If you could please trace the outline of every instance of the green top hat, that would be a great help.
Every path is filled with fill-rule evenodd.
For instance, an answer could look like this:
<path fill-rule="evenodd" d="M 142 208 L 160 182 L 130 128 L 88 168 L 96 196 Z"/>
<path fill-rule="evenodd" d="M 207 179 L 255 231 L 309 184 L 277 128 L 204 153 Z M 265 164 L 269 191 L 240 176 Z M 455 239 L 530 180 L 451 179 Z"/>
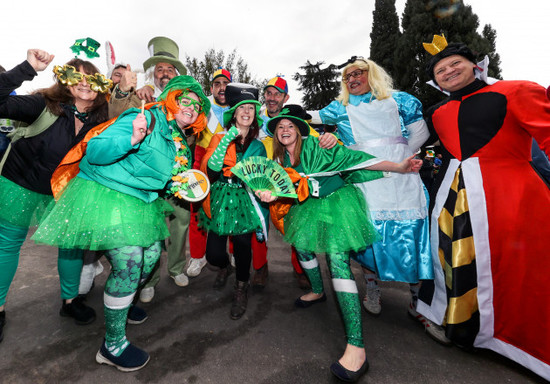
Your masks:
<path fill-rule="evenodd" d="M 144 62 L 143 65 L 145 72 L 152 66 L 156 65 L 157 63 L 164 62 L 171 64 L 177 69 L 180 75 L 187 75 L 187 70 L 183 63 L 179 61 L 179 47 L 174 41 L 166 37 L 159 36 L 154 38 L 149 41 L 148 46 L 151 56 L 151 57 Z"/>

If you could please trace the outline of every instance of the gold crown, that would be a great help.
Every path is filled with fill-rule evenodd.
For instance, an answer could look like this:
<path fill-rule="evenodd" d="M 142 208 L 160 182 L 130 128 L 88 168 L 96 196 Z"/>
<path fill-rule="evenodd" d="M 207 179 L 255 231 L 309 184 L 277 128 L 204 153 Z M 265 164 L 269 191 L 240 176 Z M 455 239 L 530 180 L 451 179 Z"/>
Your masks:
<path fill-rule="evenodd" d="M 423 46 L 426 51 L 432 55 L 436 55 L 437 54 L 446 48 L 448 44 L 445 38 L 444 34 L 440 35 L 442 36 L 436 35 L 434 35 L 433 38 L 432 43 L 423 43 Z"/>

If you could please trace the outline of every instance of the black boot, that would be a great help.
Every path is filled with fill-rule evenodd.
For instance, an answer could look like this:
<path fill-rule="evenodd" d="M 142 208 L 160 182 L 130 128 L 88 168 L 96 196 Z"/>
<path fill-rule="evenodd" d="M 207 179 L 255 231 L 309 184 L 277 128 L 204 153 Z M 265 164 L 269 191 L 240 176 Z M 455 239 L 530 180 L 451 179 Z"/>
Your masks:
<path fill-rule="evenodd" d="M 1 311 L 0 314 L 0 343 L 3 339 L 3 328 L 5 324 L 6 320 L 5 319 L 5 311 Z"/>
<path fill-rule="evenodd" d="M 246 311 L 248 298 L 247 297 L 249 283 L 247 282 L 236 281 L 234 288 L 233 300 L 230 315 L 233 320 L 239 319 L 243 316 Z"/>
<path fill-rule="evenodd" d="M 60 311 L 60 315 L 64 317 L 70 317 L 74 318 L 76 324 L 81 325 L 86 325 L 91 323 L 96 320 L 96 315 L 94 309 L 85 305 L 81 297 L 76 297 L 72 302 L 68 304 L 63 300 L 62 307 Z"/>

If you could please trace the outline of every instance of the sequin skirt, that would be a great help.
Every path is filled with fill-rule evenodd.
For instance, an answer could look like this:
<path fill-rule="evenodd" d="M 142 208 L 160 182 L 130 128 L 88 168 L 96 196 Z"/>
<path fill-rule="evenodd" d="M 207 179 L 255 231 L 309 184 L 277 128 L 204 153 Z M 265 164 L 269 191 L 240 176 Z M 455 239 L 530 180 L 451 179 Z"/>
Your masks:
<path fill-rule="evenodd" d="M 212 218 L 210 220 L 201 208 L 199 215 L 199 226 L 206 230 L 211 231 L 219 235 L 236 235 L 254 232 L 261 227 L 261 223 L 253 204 L 245 188 L 238 183 L 229 183 L 218 181 L 212 184 L 210 194 L 211 214 Z"/>
<path fill-rule="evenodd" d="M 32 239 L 37 242 L 70 249 L 108 250 L 128 246 L 136 246 L 147 247 L 155 242 L 169 237 L 165 216 L 173 210 L 165 200 L 160 198 L 150 203 L 145 202 L 135 197 L 119 192 L 93 181 L 75 177 L 66 188 L 50 213 L 40 224 Z"/>
<path fill-rule="evenodd" d="M 379 239 L 379 235 L 370 219 L 365 200 L 362 193 L 354 186 L 349 184 L 322 198 L 310 197 L 303 202 L 293 205 L 284 219 L 284 240 L 299 250 L 317 253 L 331 253 L 355 251 L 360 251 Z"/>
<path fill-rule="evenodd" d="M 36 226 L 51 207 L 48 206 L 53 200 L 53 196 L 46 195 L 31 191 L 5 178 L 0 176 L 0 220 L 16 226 L 25 227 Z"/>

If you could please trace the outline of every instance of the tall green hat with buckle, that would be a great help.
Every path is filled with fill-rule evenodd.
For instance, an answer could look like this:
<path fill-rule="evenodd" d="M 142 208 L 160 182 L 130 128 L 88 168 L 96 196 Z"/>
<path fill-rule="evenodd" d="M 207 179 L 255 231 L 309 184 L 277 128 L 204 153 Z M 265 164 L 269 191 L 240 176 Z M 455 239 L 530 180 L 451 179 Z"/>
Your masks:
<path fill-rule="evenodd" d="M 179 48 L 177 44 L 169 38 L 160 36 L 159 37 L 155 37 L 148 42 L 148 47 L 151 57 L 143 63 L 144 70 L 146 71 L 151 67 L 161 62 L 172 64 L 178 71 L 180 75 L 187 75 L 187 69 L 179 59 Z"/>

